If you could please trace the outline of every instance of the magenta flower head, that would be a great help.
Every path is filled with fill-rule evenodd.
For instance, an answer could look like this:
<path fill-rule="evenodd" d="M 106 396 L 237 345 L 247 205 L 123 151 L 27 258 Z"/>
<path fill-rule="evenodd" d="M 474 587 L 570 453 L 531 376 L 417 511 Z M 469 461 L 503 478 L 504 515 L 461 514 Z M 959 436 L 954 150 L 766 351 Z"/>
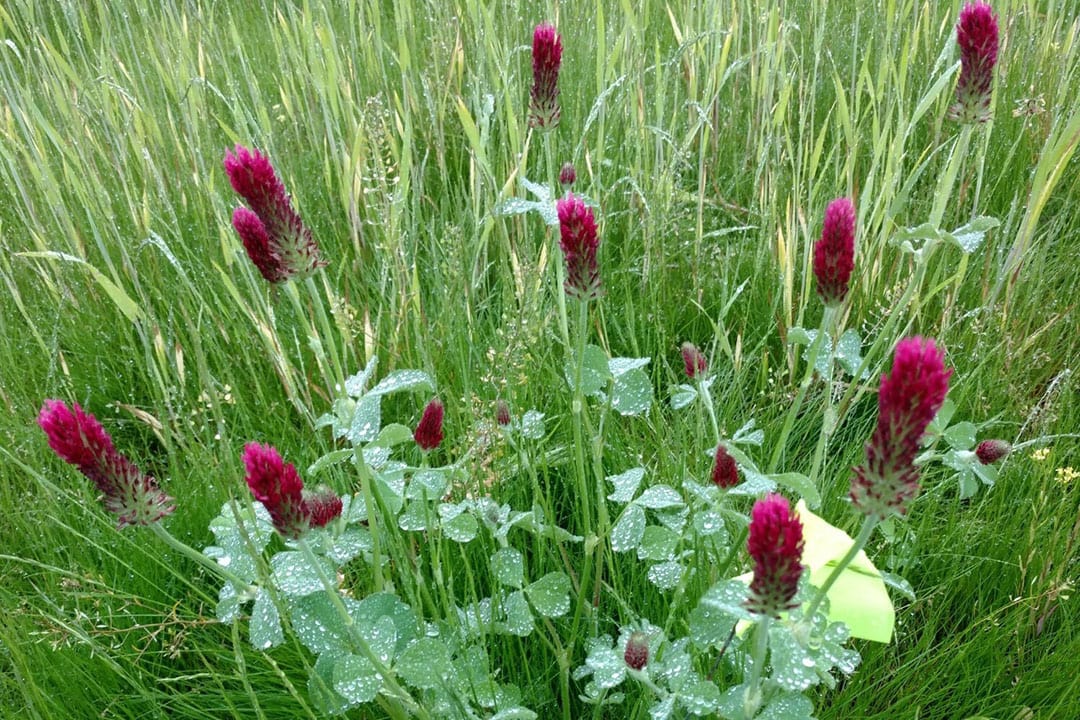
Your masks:
<path fill-rule="evenodd" d="M 424 409 L 421 419 L 414 432 L 414 439 L 423 451 L 428 452 L 438 447 L 444 438 L 443 431 L 444 407 L 442 402 L 437 398 L 433 398 Z"/>
<path fill-rule="evenodd" d="M 568 295 L 582 299 L 596 299 L 601 293 L 601 284 L 597 260 L 599 240 L 592 210 L 582 200 L 569 192 L 565 197 L 555 203 L 560 224 L 560 244 L 566 264 L 566 279 L 564 288 Z"/>
<path fill-rule="evenodd" d="M 770 494 L 755 503 L 752 509 L 747 547 L 754 564 L 753 576 L 746 607 L 752 612 L 777 618 L 780 612 L 792 609 L 803 567 L 801 561 L 804 546 L 803 529 L 800 520 L 792 512 L 788 502 L 782 495 Z"/>
<path fill-rule="evenodd" d="M 569 192 L 576 180 L 576 170 L 573 164 L 567 161 L 561 168 L 559 176 L 559 182 L 562 188 L 565 192 Z"/>
<path fill-rule="evenodd" d="M 821 237 L 814 246 L 813 270 L 817 281 L 817 292 L 826 305 L 835 306 L 843 302 L 849 290 L 849 283 L 854 263 L 855 209 L 850 199 L 844 197 L 832 201 L 826 208 Z"/>
<path fill-rule="evenodd" d="M 693 344 L 689 342 L 684 342 L 680 348 L 681 353 L 684 364 L 685 373 L 690 380 L 696 380 L 705 376 L 707 369 L 707 361 L 703 353 Z"/>
<path fill-rule="evenodd" d="M 914 461 L 918 452 L 920 440 L 945 400 L 951 371 L 945 368 L 943 353 L 930 338 L 912 337 L 900 341 L 895 350 L 891 375 L 882 375 L 878 399 L 879 414 L 876 428 L 866 448 L 866 461 L 854 469 L 850 493 L 854 505 L 866 515 L 880 519 L 906 513 L 906 503 L 917 495 L 919 490 L 919 473 Z"/>
<path fill-rule="evenodd" d="M 1012 447 L 1010 443 L 1006 441 L 998 439 L 983 440 L 976 448 L 975 453 L 977 458 L 981 464 L 986 465 L 992 464 L 1006 457 L 1011 453 Z"/>
<path fill-rule="evenodd" d="M 640 671 L 647 665 L 649 658 L 649 648 L 647 635 L 643 632 L 639 631 L 635 631 L 628 637 L 624 653 L 624 662 L 630 668 L 636 671 Z"/>
<path fill-rule="evenodd" d="M 716 450 L 711 477 L 713 484 L 722 489 L 728 489 L 734 487 L 739 484 L 739 478 L 737 465 L 735 460 L 727 451 L 723 444 L 719 444 Z"/>
<path fill-rule="evenodd" d="M 171 498 L 161 491 L 153 477 L 143 474 L 132 462 L 117 452 L 111 439 L 98 420 L 75 403 L 69 408 L 63 401 L 50 399 L 45 401 L 37 419 L 38 424 L 46 434 L 51 448 L 64 461 L 73 465 L 92 482 L 102 495 L 106 509 L 118 516 L 118 529 L 130 525 L 149 525 L 172 513 L 175 507 Z"/>
<path fill-rule="evenodd" d="M 274 447 L 253 442 L 245 445 L 242 458 L 246 471 L 246 481 L 253 495 L 267 510 L 275 528 L 284 538 L 292 540 L 297 539 L 310 528 L 324 526 L 339 515 L 343 509 L 341 499 L 328 488 L 320 485 L 315 492 L 306 491 L 294 465 L 285 462 Z"/>
<path fill-rule="evenodd" d="M 304 278 L 326 264 L 319 256 L 319 249 L 312 237 L 310 230 L 303 224 L 268 159 L 257 150 L 251 151 L 237 144 L 234 152 L 225 152 L 224 165 L 232 186 L 247 204 L 249 208 L 237 208 L 233 215 L 233 224 L 244 245 L 249 257 L 266 280 L 272 283 L 279 283 L 294 278 Z"/>
<path fill-rule="evenodd" d="M 990 108 L 993 74 L 999 47 L 998 18 L 987 3 L 981 2 L 967 3 L 961 11 L 956 30 L 961 57 L 961 71 L 956 90 L 956 102 L 950 110 L 950 117 L 964 123 L 986 122 L 990 117 Z"/>
<path fill-rule="evenodd" d="M 552 25 L 543 23 L 535 27 L 532 50 L 534 82 L 530 92 L 529 126 L 549 130 L 558 126 L 561 112 L 558 100 L 559 91 L 558 80 L 562 51 L 561 39 Z"/>

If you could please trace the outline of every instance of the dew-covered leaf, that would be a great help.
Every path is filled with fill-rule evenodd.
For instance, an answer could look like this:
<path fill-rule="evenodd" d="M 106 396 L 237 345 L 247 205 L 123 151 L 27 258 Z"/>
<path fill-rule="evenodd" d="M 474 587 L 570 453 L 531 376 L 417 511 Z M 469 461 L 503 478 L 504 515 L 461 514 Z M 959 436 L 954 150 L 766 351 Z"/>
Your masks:
<path fill-rule="evenodd" d="M 732 442 L 740 444 L 749 445 L 761 446 L 764 440 L 764 431 L 761 429 L 755 429 L 756 421 L 752 418 L 738 429 L 732 437 Z"/>
<path fill-rule="evenodd" d="M 861 337 L 856 329 L 848 329 L 842 335 L 837 345 L 836 358 L 843 369 L 850 375 L 854 377 L 858 372 L 863 360 L 861 356 Z M 862 373 L 859 379 L 867 379 L 871 373 L 867 367 Z"/>
<path fill-rule="evenodd" d="M 357 404 L 349 428 L 347 438 L 351 444 L 356 445 L 371 442 L 377 438 L 380 430 L 381 420 L 381 398 L 376 395 L 367 394 Z"/>
<path fill-rule="evenodd" d="M 626 503 L 632 500 L 645 474 L 645 469 L 640 467 L 631 469 L 617 475 L 609 476 L 605 479 L 614 486 L 614 492 L 608 495 L 608 499 L 620 503 Z"/>
<path fill-rule="evenodd" d="M 665 561 L 673 556 L 679 541 L 679 535 L 667 528 L 660 526 L 646 526 L 641 542 L 637 547 L 639 560 Z"/>
<path fill-rule="evenodd" d="M 646 357 L 640 358 L 626 358 L 620 357 L 611 359 L 608 364 L 610 372 L 616 378 L 625 373 L 631 370 L 644 368 L 650 362 L 650 358 Z"/>
<path fill-rule="evenodd" d="M 671 391 L 670 403 L 673 409 L 678 410 L 685 408 L 694 402 L 698 396 L 698 390 L 694 387 L 687 384 L 680 384 Z"/>
<path fill-rule="evenodd" d="M 306 473 L 307 477 L 312 478 L 327 468 L 342 462 L 353 458 L 355 451 L 351 448 L 341 448 L 325 454 L 314 461 L 307 469 Z"/>
<path fill-rule="evenodd" d="M 373 355 L 369 360 L 365 368 L 345 381 L 345 390 L 347 394 L 354 398 L 358 398 L 363 395 L 366 387 L 378 364 L 378 357 Z"/>
<path fill-rule="evenodd" d="M 521 591 L 514 591 L 505 600 L 504 608 L 506 615 L 506 629 L 508 633 L 520 637 L 528 636 L 534 630 L 534 619 L 526 597 Z"/>
<path fill-rule="evenodd" d="M 641 369 L 631 369 L 615 377 L 612 393 L 612 407 L 621 414 L 630 416 L 642 414 L 650 408 L 652 401 L 652 385 L 647 375 Z"/>
<path fill-rule="evenodd" d="M 446 472 L 440 469 L 425 469 L 415 473 L 406 487 L 404 497 L 408 499 L 419 500 L 423 499 L 430 500 L 436 500 L 442 497 L 446 492 L 448 483 Z"/>
<path fill-rule="evenodd" d="M 635 504 L 652 509 L 661 509 L 674 507 L 678 507 L 684 505 L 681 495 L 673 488 L 667 485 L 657 485 L 647 488 L 634 502 Z"/>
<path fill-rule="evenodd" d="M 588 396 L 593 395 L 605 388 L 611 376 L 606 353 L 599 347 L 592 345 L 585 345 L 583 356 L 584 360 L 581 370 L 581 390 L 583 395 Z M 576 370 L 575 359 L 568 360 L 564 368 L 564 373 L 569 386 L 573 391 L 575 384 Z"/>
<path fill-rule="evenodd" d="M 316 654 L 331 652 L 346 653 L 350 645 L 345 627 L 340 616 L 325 593 L 317 593 L 290 602 L 289 611 L 291 626 L 297 637 L 310 651 Z M 343 601 L 350 612 L 359 604 L 350 598 L 343 598 Z"/>
<path fill-rule="evenodd" d="M 642 507 L 636 504 L 630 504 L 623 511 L 611 532 L 610 539 L 612 550 L 616 552 L 624 552 L 636 548 L 640 543 L 644 533 L 646 522 L 645 513 Z"/>
<path fill-rule="evenodd" d="M 292 551 L 284 551 L 275 554 L 271 559 L 272 578 L 275 584 L 285 595 L 293 597 L 302 597 L 320 591 L 324 589 L 317 567 L 313 565 L 303 553 Z M 315 558 L 324 574 L 332 579 L 335 575 L 335 569 L 331 563 L 324 558 Z"/>
<path fill-rule="evenodd" d="M 791 472 L 771 475 L 766 476 L 778 485 L 794 492 L 804 499 L 809 507 L 814 508 L 820 506 L 821 496 L 809 477 L 800 473 Z"/>
<path fill-rule="evenodd" d="M 408 645 L 397 660 L 394 667 L 398 674 L 408 683 L 420 689 L 431 689 L 441 686 L 452 668 L 450 652 L 442 639 L 434 637 L 421 637 Z"/>
<path fill-rule="evenodd" d="M 390 448 L 409 441 L 413 439 L 413 431 L 405 425 L 398 423 L 390 423 L 381 429 L 378 436 L 374 441 L 374 444 L 381 447 Z"/>
<path fill-rule="evenodd" d="M 340 658 L 334 663 L 333 676 L 333 684 L 334 690 L 353 704 L 369 702 L 375 699 L 382 685 L 383 679 L 371 662 L 366 657 L 350 654 Z"/>
<path fill-rule="evenodd" d="M 542 440 L 545 434 L 544 417 L 544 413 L 534 410 L 528 410 L 522 417 L 520 423 L 520 431 L 523 437 L 534 440 Z"/>
<path fill-rule="evenodd" d="M 256 595 L 249 623 L 249 639 L 253 647 L 260 650 L 265 650 L 280 644 L 284 641 L 284 637 L 278 612 L 265 588 L 260 588 Z"/>
<path fill-rule="evenodd" d="M 523 567 L 524 559 L 520 551 L 510 547 L 506 547 L 499 550 L 492 556 L 490 562 L 493 575 L 501 584 L 520 589 L 524 583 Z"/>
<path fill-rule="evenodd" d="M 592 672 L 593 680 L 600 689 L 611 689 L 621 684 L 625 678 L 626 672 L 626 664 L 624 660 L 613 648 L 607 647 L 602 643 L 596 642 L 586 658 L 585 664 Z"/>
<path fill-rule="evenodd" d="M 434 383 L 428 373 L 418 370 L 398 370 L 385 377 L 366 394 L 370 396 L 379 396 L 399 391 L 424 389 L 430 391 L 434 391 Z"/>
<path fill-rule="evenodd" d="M 882 572 L 881 577 L 886 586 L 896 591 L 912 602 L 916 601 L 917 597 L 913 587 L 906 579 L 899 575 L 887 572 Z"/>
<path fill-rule="evenodd" d="M 678 690 L 678 702 L 692 714 L 698 716 L 710 715 L 716 711 L 720 702 L 720 691 L 714 683 L 699 679 L 690 681 Z"/>
<path fill-rule="evenodd" d="M 955 450 L 970 450 L 975 444 L 977 429 L 973 423 L 964 421 L 951 426 L 943 433 L 943 437 L 950 447 Z"/>
<path fill-rule="evenodd" d="M 529 600 L 538 612 L 545 617 L 558 617 L 566 613 L 570 607 L 570 601 L 569 594 L 571 587 L 570 579 L 563 572 L 551 572 L 526 587 L 526 592 Z"/>
<path fill-rule="evenodd" d="M 678 586 L 684 571 L 683 567 L 677 562 L 673 561 L 667 561 L 651 566 L 647 574 L 649 581 L 662 590 L 671 590 Z"/>

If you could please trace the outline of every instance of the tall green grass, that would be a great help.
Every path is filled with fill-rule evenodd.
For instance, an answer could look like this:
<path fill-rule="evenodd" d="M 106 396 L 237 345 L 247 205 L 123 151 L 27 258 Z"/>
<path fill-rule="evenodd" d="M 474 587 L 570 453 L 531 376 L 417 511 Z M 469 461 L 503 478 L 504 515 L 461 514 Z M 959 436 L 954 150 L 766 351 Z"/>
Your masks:
<path fill-rule="evenodd" d="M 324 412 L 331 396 L 290 305 L 272 294 L 245 257 L 228 222 L 235 201 L 220 161 L 234 143 L 258 146 L 270 155 L 331 264 L 321 279 L 352 372 L 377 353 L 385 367 L 421 367 L 439 380 L 452 442 L 463 450 L 496 398 L 566 416 L 552 287 L 540 278 L 546 231 L 535 217 L 495 218 L 491 209 L 520 190 L 520 177 L 546 182 L 542 144 L 526 124 L 531 29 L 540 20 L 555 20 L 563 36 L 562 124 L 552 139 L 556 157 L 577 164 L 580 190 L 601 203 L 604 346 L 617 355 L 649 356 L 658 398 L 680 375 L 677 345 L 687 338 L 710 350 L 721 424 L 731 433 L 751 416 L 775 438 L 802 371 L 800 355 L 782 341 L 790 327 L 816 325 L 809 254 L 826 202 L 844 193 L 855 196 L 859 217 L 857 272 L 848 321 L 867 336 L 884 323 L 912 268 L 889 237 L 928 218 L 956 128 L 943 117 L 951 100 L 955 3 L 655 2 L 281 2 L 12 1 L 0 7 L 0 399 L 0 708 L 10 717 L 313 717 L 303 684 L 309 658 L 296 645 L 258 654 L 236 628 L 214 624 L 211 582 L 137 529 L 117 534 L 85 484 L 54 460 L 33 421 L 43 397 L 73 398 L 98 414 L 124 450 L 181 502 L 170 530 L 197 547 L 211 542 L 205 526 L 224 500 L 243 491 L 238 451 L 247 439 L 272 441 L 303 464 L 331 447 L 298 407 Z M 952 248 L 938 254 L 927 283 L 941 290 L 901 322 L 943 340 L 957 374 L 951 394 L 964 418 L 995 421 L 984 434 L 1023 439 L 1080 427 L 1075 267 L 1080 257 L 1080 174 L 1077 169 L 1080 18 L 1067 2 L 996 2 L 1003 35 L 993 121 L 978 131 L 942 223 L 949 230 L 982 213 L 1003 221 L 969 260 Z M 860 671 L 818 701 L 820 718 L 960 718 L 1074 718 L 1080 673 L 1075 586 L 1080 485 L 1058 483 L 1054 468 L 1080 465 L 1075 441 L 1061 441 L 1042 462 L 1023 454 L 1010 459 L 997 485 L 962 504 L 944 473 L 931 472 L 906 524 L 871 554 L 913 583 L 919 600 L 900 603 L 901 626 L 892 646 L 865 645 Z M 660 477 L 708 473 L 700 427 L 658 404 L 646 419 L 616 426 L 607 435 L 612 473 L 641 461 Z M 824 517 L 852 527 L 843 497 L 872 421 L 872 401 L 864 396 L 838 431 L 823 476 Z M 533 666 L 523 644 L 500 639 L 499 655 L 542 718 L 556 714 L 549 668 Z M 669 599 L 630 572 L 614 579 L 634 605 L 622 613 L 666 617 Z M 532 488 L 490 458 L 473 471 L 500 498 L 528 503 Z M 794 469 L 809 464 L 820 419 L 811 413 L 797 422 L 783 464 Z M 558 513 L 570 515 L 569 483 L 555 493 Z"/>

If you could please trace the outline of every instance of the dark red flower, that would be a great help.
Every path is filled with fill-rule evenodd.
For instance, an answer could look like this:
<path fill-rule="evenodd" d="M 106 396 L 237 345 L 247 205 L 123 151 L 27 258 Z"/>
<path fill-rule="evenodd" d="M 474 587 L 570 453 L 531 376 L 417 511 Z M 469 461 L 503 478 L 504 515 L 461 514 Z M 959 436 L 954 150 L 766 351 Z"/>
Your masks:
<path fill-rule="evenodd" d="M 716 451 L 711 478 L 713 483 L 722 489 L 726 489 L 734 487 L 739 484 L 739 477 L 737 465 L 735 460 L 727 451 L 723 444 L 719 444 Z"/>
<path fill-rule="evenodd" d="M 602 291 L 597 259 L 599 240 L 592 210 L 579 198 L 568 192 L 565 197 L 557 202 L 556 207 L 560 223 L 560 244 L 564 257 L 566 268 L 566 279 L 564 288 L 568 295 L 582 299 L 596 299 Z"/>
<path fill-rule="evenodd" d="M 69 408 L 62 400 L 45 400 L 37 421 L 47 436 L 50 446 L 62 460 L 77 467 L 93 483 L 102 496 L 106 509 L 118 516 L 118 528 L 128 525 L 150 525 L 174 511 L 173 500 L 160 490 L 154 478 L 144 474 L 128 459 L 117 452 L 110 437 L 98 420 L 75 403 Z"/>
<path fill-rule="evenodd" d="M 956 102 L 950 110 L 950 117 L 965 123 L 984 122 L 989 119 L 992 90 L 993 70 L 996 64 L 999 44 L 998 17 L 984 1 L 966 4 L 961 11 L 956 28 L 957 40 L 961 56 L 961 71 L 956 90 Z"/>
<path fill-rule="evenodd" d="M 977 447 L 975 451 L 977 457 L 980 463 L 984 465 L 988 465 L 1004 458 L 1009 455 L 1012 449 L 1011 444 L 1006 441 L 998 439 L 983 440 Z"/>
<path fill-rule="evenodd" d="M 544 129 L 552 129 L 558 126 L 561 112 L 558 100 L 559 91 L 558 80 L 562 51 L 561 39 L 552 25 L 543 23 L 535 27 L 532 50 L 534 82 L 530 92 L 530 107 L 529 126 Z"/>
<path fill-rule="evenodd" d="M 755 503 L 752 509 L 747 547 L 754 564 L 753 576 L 747 606 L 751 612 L 778 617 L 780 612 L 796 607 L 792 601 L 797 592 L 799 580 L 803 570 L 801 559 L 804 546 L 803 529 L 800 520 L 792 511 L 787 500 L 779 494 L 770 494 Z"/>
<path fill-rule="evenodd" d="M 499 425 L 505 427 L 511 425 L 511 415 L 509 406 L 505 401 L 500 399 L 496 404 L 496 420 Z"/>
<path fill-rule="evenodd" d="M 855 210 L 850 198 L 838 198 L 830 203 L 826 209 L 821 237 L 814 247 L 813 269 L 817 282 L 816 290 L 826 305 L 837 305 L 843 302 L 849 289 L 849 284 L 854 262 Z"/>
<path fill-rule="evenodd" d="M 275 529 L 286 539 L 297 539 L 311 527 L 323 527 L 342 512 L 342 501 L 328 488 L 321 486 L 313 493 L 306 491 L 294 465 L 285 462 L 274 447 L 253 442 L 244 446 L 243 459 L 246 471 L 246 481 L 253 495 L 268 511 Z"/>
<path fill-rule="evenodd" d="M 241 238 L 249 256 L 265 279 L 274 283 L 307 276 L 326 264 L 319 256 L 319 250 L 310 232 L 292 206 L 291 201 L 268 159 L 257 150 L 252 151 L 237 144 L 234 152 L 227 152 L 223 162 L 233 188 L 247 203 L 251 210 L 241 208 L 234 212 L 233 224 Z"/>
<path fill-rule="evenodd" d="M 705 357 L 695 345 L 689 342 L 684 342 L 681 346 L 680 350 L 684 364 L 685 373 L 690 380 L 694 380 L 704 377 L 707 370 L 707 362 Z"/>
<path fill-rule="evenodd" d="M 575 182 L 576 180 L 576 171 L 574 165 L 568 161 L 562 167 L 559 176 L 559 182 L 564 191 L 569 191 Z"/>
<path fill-rule="evenodd" d="M 414 439 L 423 451 L 430 451 L 438 447 L 443 439 L 443 430 L 444 408 L 443 403 L 437 398 L 433 398 L 424 409 L 421 419 L 414 432 Z"/>
<path fill-rule="evenodd" d="M 638 631 L 634 631 L 629 637 L 627 641 L 624 653 L 624 661 L 628 667 L 639 672 L 647 665 L 649 658 L 649 650 L 648 639 L 645 633 Z"/>
<path fill-rule="evenodd" d="M 867 515 L 883 519 L 893 514 L 905 514 L 907 502 L 915 497 L 919 490 L 919 472 L 914 463 L 922 436 L 945 400 L 951 371 L 945 368 L 943 353 L 930 338 L 912 337 L 900 341 L 896 347 L 891 375 L 882 375 L 878 399 L 879 414 L 876 428 L 866 448 L 866 461 L 854 469 L 850 495 L 854 505 Z"/>

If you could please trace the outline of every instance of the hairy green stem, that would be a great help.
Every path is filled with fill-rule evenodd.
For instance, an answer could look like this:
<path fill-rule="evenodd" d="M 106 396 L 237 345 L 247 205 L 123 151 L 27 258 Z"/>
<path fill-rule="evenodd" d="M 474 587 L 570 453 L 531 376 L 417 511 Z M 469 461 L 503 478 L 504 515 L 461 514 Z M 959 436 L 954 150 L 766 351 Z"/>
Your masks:
<path fill-rule="evenodd" d="M 853 544 L 849 550 L 835 567 L 827 579 L 818 590 L 811 603 L 807 608 L 805 615 L 808 621 L 812 621 L 813 616 L 825 598 L 829 590 L 845 569 L 865 546 L 880 519 L 872 516 L 867 516 L 864 521 L 859 533 Z"/>
<path fill-rule="evenodd" d="M 751 656 L 752 662 L 751 676 L 748 682 L 744 699 L 744 716 L 752 719 L 760 708 L 762 700 L 761 684 L 763 676 L 768 644 L 769 627 L 772 619 L 769 615 L 765 615 L 760 618 L 754 631 L 755 633 Z"/>
<path fill-rule="evenodd" d="M 160 522 L 155 522 L 149 526 L 155 534 L 171 547 L 198 564 L 232 583 L 238 592 L 244 591 L 251 587 L 251 583 L 241 578 L 199 551 L 184 543 L 171 534 Z"/>

